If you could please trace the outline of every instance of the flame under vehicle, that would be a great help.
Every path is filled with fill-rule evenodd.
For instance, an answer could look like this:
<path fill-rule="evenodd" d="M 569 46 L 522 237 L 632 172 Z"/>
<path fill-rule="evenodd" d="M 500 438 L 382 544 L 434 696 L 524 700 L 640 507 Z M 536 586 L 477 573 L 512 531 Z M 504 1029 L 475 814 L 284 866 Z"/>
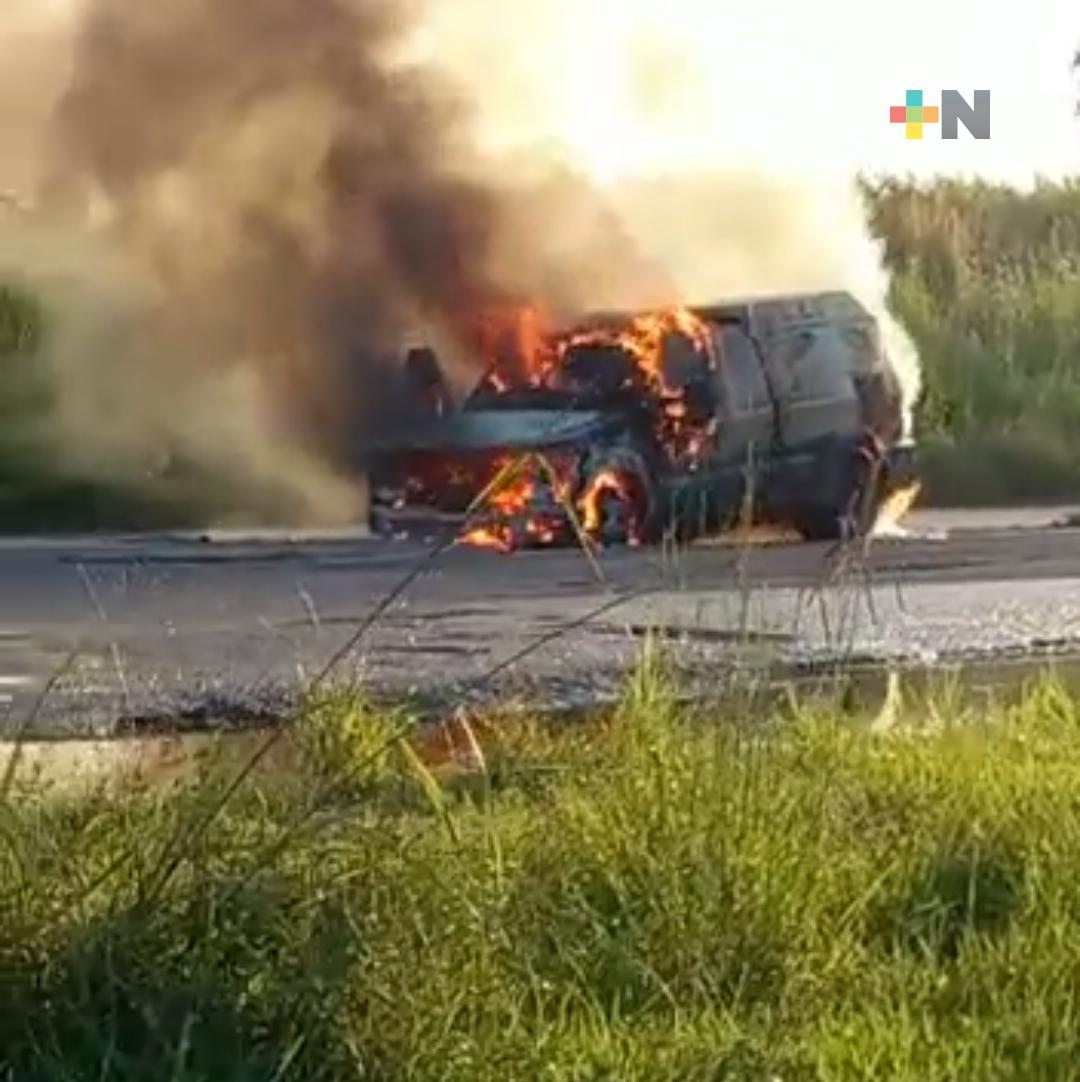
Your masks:
<path fill-rule="evenodd" d="M 420 508 L 467 516 L 461 540 L 506 551 L 589 539 L 601 543 L 651 543 L 667 536 L 688 539 L 748 522 L 790 526 L 806 539 L 839 539 L 869 529 L 885 502 L 916 485 L 912 444 L 904 434 L 902 390 L 883 350 L 878 323 L 855 298 L 844 291 L 757 299 L 647 313 L 600 314 L 557 334 L 539 330 L 526 313 L 517 313 L 508 332 L 485 343 L 487 371 L 460 406 L 451 401 L 434 352 L 412 350 L 404 367 L 411 409 L 392 435 L 376 442 L 369 463 L 376 524 Z"/>

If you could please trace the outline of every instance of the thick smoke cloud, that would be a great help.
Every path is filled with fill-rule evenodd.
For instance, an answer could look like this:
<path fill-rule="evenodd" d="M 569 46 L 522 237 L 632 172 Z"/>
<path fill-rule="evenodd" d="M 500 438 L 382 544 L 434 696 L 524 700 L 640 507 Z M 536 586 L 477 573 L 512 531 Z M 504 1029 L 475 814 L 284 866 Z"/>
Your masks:
<path fill-rule="evenodd" d="M 74 81 L 59 105 L 54 128 L 55 173 L 49 200 L 98 200 L 126 251 L 136 253 L 169 292 L 163 319 L 202 348 L 183 362 L 187 372 L 245 361 L 255 366 L 275 400 L 286 401 L 305 431 L 335 431 L 349 409 L 344 381 L 363 353 L 392 348 L 395 334 L 414 311 L 453 321 L 496 291 L 484 267 L 495 224 L 494 195 L 451 171 L 465 156 L 459 104 L 426 73 L 390 71 L 390 51 L 404 29 L 400 5 L 375 2 L 357 6 L 340 0 L 176 0 L 137 6 L 122 0 L 96 0 L 78 31 Z"/>
<path fill-rule="evenodd" d="M 534 156 L 495 165 L 473 146 L 469 103 L 449 80 L 403 59 L 416 12 L 389 0 L 157 0 L 89 0 L 72 15 L 70 78 L 47 125 L 38 208 L 5 252 L 24 277 L 34 274 L 52 298 L 59 330 L 52 338 L 59 441 L 101 470 L 145 474 L 187 462 L 213 472 L 258 505 L 276 485 L 273 513 L 346 519 L 357 513 L 347 485 L 318 464 L 343 462 L 352 437 L 385 408 L 386 362 L 418 328 L 464 358 L 479 314 L 529 297 L 564 315 L 601 298 L 656 292 L 659 276 L 641 265 L 587 182 Z"/>
<path fill-rule="evenodd" d="M 243 515 L 311 521 L 353 521 L 361 511 L 348 463 L 353 443 L 388 414 L 388 363 L 416 336 L 434 344 L 462 386 L 475 376 L 477 318 L 526 299 L 567 320 L 581 311 L 792 289 L 850 288 L 881 315 L 912 402 L 918 391 L 918 359 L 884 309 L 886 278 L 853 195 L 849 173 L 816 188 L 798 171 L 769 172 L 725 136 L 726 72 L 685 2 L 675 20 L 649 3 L 524 0 L 508 7 L 481 0 L 8 0 L 0 30 L 0 118 L 13 136 L 0 149 L 0 189 L 18 185 L 34 208 L 0 216 L 0 278 L 21 277 L 45 297 L 52 319 L 47 360 L 52 383 L 48 446 L 72 470 L 149 488 L 193 477 L 186 491 L 207 495 L 204 515 L 228 507 Z M 759 80 L 774 81 L 771 35 L 757 45 Z"/>

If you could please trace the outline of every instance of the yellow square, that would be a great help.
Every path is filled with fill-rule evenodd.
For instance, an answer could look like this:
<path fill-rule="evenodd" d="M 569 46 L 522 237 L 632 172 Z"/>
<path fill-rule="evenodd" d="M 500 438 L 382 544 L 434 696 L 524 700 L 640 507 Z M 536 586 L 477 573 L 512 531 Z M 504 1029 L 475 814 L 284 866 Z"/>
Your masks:
<path fill-rule="evenodd" d="M 907 131 L 906 136 L 907 140 L 917 139 L 921 140 L 923 136 L 923 124 L 920 122 L 909 122 L 906 127 Z"/>

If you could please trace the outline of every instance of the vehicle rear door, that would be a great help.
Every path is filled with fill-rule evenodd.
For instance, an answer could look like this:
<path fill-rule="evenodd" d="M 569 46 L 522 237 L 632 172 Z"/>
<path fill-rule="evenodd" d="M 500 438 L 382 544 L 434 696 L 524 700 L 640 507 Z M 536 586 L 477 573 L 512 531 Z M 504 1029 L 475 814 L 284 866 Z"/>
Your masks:
<path fill-rule="evenodd" d="M 787 454 L 815 446 L 823 440 L 858 433 L 860 425 L 860 403 L 855 381 L 850 346 L 834 323 L 820 322 L 785 327 L 769 337 L 764 347 L 765 359 L 771 385 L 777 397 L 780 445 Z"/>

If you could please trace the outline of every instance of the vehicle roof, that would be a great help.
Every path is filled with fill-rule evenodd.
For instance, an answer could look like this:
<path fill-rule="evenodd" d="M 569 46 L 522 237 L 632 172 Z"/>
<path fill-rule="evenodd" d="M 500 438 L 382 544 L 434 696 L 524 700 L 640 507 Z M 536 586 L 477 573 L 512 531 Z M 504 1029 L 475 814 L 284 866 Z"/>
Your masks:
<path fill-rule="evenodd" d="M 849 292 L 840 290 L 779 294 L 761 294 L 720 300 L 710 303 L 688 305 L 688 310 L 703 319 L 711 321 L 735 321 L 747 323 L 763 330 L 774 329 L 785 324 L 804 324 L 809 321 L 866 322 L 873 318 L 864 306 Z M 579 321 L 579 325 L 588 326 L 598 323 L 628 321 L 640 313 L 631 311 L 593 313 Z"/>
<path fill-rule="evenodd" d="M 705 318 L 743 317 L 768 314 L 775 316 L 785 315 L 789 318 L 801 319 L 810 318 L 869 318 L 869 314 L 853 295 L 845 291 L 834 290 L 810 293 L 764 294 L 723 300 L 713 304 L 691 306 L 691 310 Z"/>

